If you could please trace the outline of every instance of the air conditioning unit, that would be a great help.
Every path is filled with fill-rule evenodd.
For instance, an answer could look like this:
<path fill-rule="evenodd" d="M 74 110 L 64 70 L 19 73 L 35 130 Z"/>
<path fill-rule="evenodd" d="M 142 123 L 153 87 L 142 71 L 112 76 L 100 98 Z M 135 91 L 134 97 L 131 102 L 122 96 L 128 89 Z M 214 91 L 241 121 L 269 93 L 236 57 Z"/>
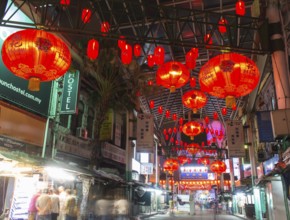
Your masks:
<path fill-rule="evenodd" d="M 286 135 L 290 135 L 290 109 L 283 109 L 279 110 L 271 111 L 270 116 L 271 114 L 271 121 L 272 125 L 273 133 L 274 138 L 277 139 L 285 137 Z"/>
<path fill-rule="evenodd" d="M 87 139 L 88 135 L 87 129 L 82 127 L 78 127 L 76 131 L 76 136 L 80 138 Z"/>

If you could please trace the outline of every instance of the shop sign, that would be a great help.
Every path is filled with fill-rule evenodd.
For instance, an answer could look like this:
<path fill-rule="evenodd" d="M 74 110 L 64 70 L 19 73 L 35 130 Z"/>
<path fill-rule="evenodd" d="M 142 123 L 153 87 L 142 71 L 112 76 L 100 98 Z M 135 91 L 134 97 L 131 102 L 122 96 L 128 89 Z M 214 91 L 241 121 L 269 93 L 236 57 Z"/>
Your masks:
<path fill-rule="evenodd" d="M 63 134 L 64 133 L 59 133 L 59 137 L 56 143 L 56 146 L 57 150 L 67 153 L 75 155 L 81 157 L 85 158 L 90 159 L 92 150 L 92 146 L 91 142 L 87 140 L 83 140 L 78 138 L 71 135 Z"/>
<path fill-rule="evenodd" d="M 21 150 L 25 147 L 25 143 L 15 140 L 2 136 L 0 136 L 0 146 L 2 146 L 6 148 L 9 148 L 15 150 Z"/>
<path fill-rule="evenodd" d="M 111 144 L 107 142 L 106 141 L 102 147 L 102 153 L 103 157 L 107 158 L 120 163 L 125 164 L 125 150 Z"/>
<path fill-rule="evenodd" d="M 242 121 L 238 120 L 237 120 L 226 121 L 227 144 L 228 142 L 229 157 L 232 158 L 238 158 L 245 157 L 244 141 L 243 126 Z"/>
<path fill-rule="evenodd" d="M 12 74 L 6 67 L 3 62 L 0 62 L 0 70 L 1 74 L 0 81 L 0 97 L 6 100 L 8 100 L 27 109 L 45 116 L 49 115 L 48 114 L 50 100 L 51 88 L 52 82 L 41 82 L 40 92 L 33 92 L 28 90 L 28 80 L 23 79 Z M 31 20 L 26 16 L 12 4 L 12 6 L 6 14 L 11 14 L 11 11 L 17 12 L 11 17 L 17 21 L 21 21 L 31 23 Z M 5 39 L 13 33 L 22 29 L 7 27 L 0 27 L 0 48 L 2 48 L 2 45 Z"/>
<path fill-rule="evenodd" d="M 184 172 L 180 174 L 180 179 L 184 180 L 187 179 L 197 180 L 198 179 L 203 179 L 207 180 L 208 178 L 208 173 L 194 172 L 188 173 L 187 171 L 186 173 Z"/>
<path fill-rule="evenodd" d="M 63 91 L 61 109 L 61 114 L 72 114 L 76 113 L 76 109 L 78 97 L 79 74 L 79 73 L 80 72 L 76 70 L 75 72 L 67 72 L 64 77 Z"/>
<path fill-rule="evenodd" d="M 152 175 L 153 173 L 153 163 L 142 163 L 141 166 L 141 174 L 148 175 Z"/>
<path fill-rule="evenodd" d="M 101 126 L 100 133 L 100 140 L 103 141 L 109 141 L 113 139 L 113 134 L 114 116 L 114 112 L 111 108 L 106 114 L 105 119 L 102 124 Z"/>
<path fill-rule="evenodd" d="M 153 153 L 154 149 L 154 127 L 153 116 L 150 114 L 145 114 L 139 113 L 137 117 L 137 142 L 136 147 L 137 145 L 137 151 L 140 152 L 149 153 Z"/>

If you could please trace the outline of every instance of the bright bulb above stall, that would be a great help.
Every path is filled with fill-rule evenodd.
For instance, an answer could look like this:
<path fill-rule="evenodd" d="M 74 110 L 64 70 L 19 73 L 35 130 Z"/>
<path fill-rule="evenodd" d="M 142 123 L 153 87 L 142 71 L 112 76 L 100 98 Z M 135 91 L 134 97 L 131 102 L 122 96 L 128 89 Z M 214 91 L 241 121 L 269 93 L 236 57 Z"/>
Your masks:
<path fill-rule="evenodd" d="M 76 177 L 71 174 L 65 171 L 61 168 L 51 167 L 45 167 L 45 171 L 47 172 L 48 176 L 52 178 L 53 179 L 59 179 L 63 180 L 72 181 L 75 179 L 75 178 Z"/>

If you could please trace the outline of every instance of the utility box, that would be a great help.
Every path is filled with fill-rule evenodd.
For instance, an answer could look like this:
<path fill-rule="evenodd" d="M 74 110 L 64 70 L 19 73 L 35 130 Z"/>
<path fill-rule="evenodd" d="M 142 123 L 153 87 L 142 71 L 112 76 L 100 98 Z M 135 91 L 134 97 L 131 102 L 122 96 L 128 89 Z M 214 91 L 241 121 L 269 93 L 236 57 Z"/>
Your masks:
<path fill-rule="evenodd" d="M 290 109 L 283 109 L 279 110 L 271 111 L 271 121 L 272 125 L 273 133 L 274 138 L 277 139 L 285 137 L 286 135 L 290 135 Z"/>

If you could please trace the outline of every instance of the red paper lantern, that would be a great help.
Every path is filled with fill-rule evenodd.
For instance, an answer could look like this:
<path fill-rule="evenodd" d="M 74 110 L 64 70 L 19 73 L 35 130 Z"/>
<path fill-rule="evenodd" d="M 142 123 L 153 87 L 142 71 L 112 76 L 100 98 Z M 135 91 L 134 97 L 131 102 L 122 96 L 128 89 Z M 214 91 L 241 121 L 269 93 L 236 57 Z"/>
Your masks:
<path fill-rule="evenodd" d="M 210 169 L 212 172 L 220 174 L 226 171 L 227 168 L 225 163 L 223 161 L 217 160 L 215 161 L 210 165 Z"/>
<path fill-rule="evenodd" d="M 102 22 L 101 25 L 101 32 L 104 33 L 108 33 L 110 29 L 110 24 L 109 23 L 105 21 L 106 22 Z"/>
<path fill-rule="evenodd" d="M 222 17 L 221 17 L 218 23 L 218 28 L 220 33 L 225 33 L 227 31 L 227 27 L 226 26 L 228 23 L 226 19 Z"/>
<path fill-rule="evenodd" d="M 187 68 L 192 69 L 194 69 L 196 65 L 196 58 L 194 53 L 191 49 L 190 51 L 186 53 L 186 55 L 185 59 Z"/>
<path fill-rule="evenodd" d="M 27 29 L 16 32 L 8 37 L 4 42 L 2 48 L 2 60 L 6 67 L 14 74 L 19 77 L 29 80 L 28 89 L 32 91 L 39 91 L 41 81 L 50 81 L 58 78 L 66 73 L 71 63 L 71 54 L 66 44 L 61 39 L 50 33 L 41 30 Z"/>
<path fill-rule="evenodd" d="M 89 23 L 91 19 L 92 13 L 90 9 L 86 8 L 85 7 L 82 11 L 81 20 L 82 18 L 83 23 Z"/>
<path fill-rule="evenodd" d="M 89 59 L 94 60 L 98 57 L 99 53 L 99 42 L 97 40 L 93 39 L 92 39 L 88 41 L 87 50 L 87 55 Z"/>
<path fill-rule="evenodd" d="M 190 80 L 190 87 L 193 88 L 196 86 L 196 79 L 193 77 L 191 77 Z"/>
<path fill-rule="evenodd" d="M 209 117 L 207 116 L 206 115 L 204 119 L 206 124 L 210 123 L 209 122 Z"/>
<path fill-rule="evenodd" d="M 199 153 L 200 148 L 199 144 L 195 143 L 192 143 L 186 146 L 185 147 L 186 151 L 192 155 L 195 155 L 198 151 Z"/>
<path fill-rule="evenodd" d="M 175 112 L 172 116 L 172 118 L 174 121 L 177 120 L 177 114 Z"/>
<path fill-rule="evenodd" d="M 219 117 L 217 112 L 214 112 L 213 115 L 214 120 L 218 120 Z"/>
<path fill-rule="evenodd" d="M 126 43 L 124 47 L 121 51 L 121 60 L 123 64 L 130 64 L 132 60 L 132 49 L 131 45 L 127 44 Z"/>
<path fill-rule="evenodd" d="M 183 118 L 181 116 L 179 119 L 179 124 L 182 125 L 183 125 Z"/>
<path fill-rule="evenodd" d="M 232 108 L 233 111 L 237 110 L 237 108 L 236 104 L 234 104 L 233 103 Z"/>
<path fill-rule="evenodd" d="M 163 113 L 163 108 L 164 107 L 160 106 L 158 108 L 158 113 L 161 114 Z"/>
<path fill-rule="evenodd" d="M 188 81 L 190 77 L 190 73 L 186 67 L 182 64 L 178 62 L 172 61 L 170 62 L 165 63 L 157 70 L 156 77 L 156 82 L 157 84 L 170 89 L 170 92 L 174 92 L 176 88 L 179 88 L 185 85 Z"/>
<path fill-rule="evenodd" d="M 66 6 L 70 5 L 70 0 L 60 0 L 60 4 Z"/>
<path fill-rule="evenodd" d="M 216 97 L 221 98 L 226 98 L 226 106 L 230 108 L 235 104 L 235 98 L 247 95 L 256 87 L 259 81 L 260 75 L 259 71 L 255 63 L 250 59 L 242 55 L 235 53 L 225 53 L 217 56 L 209 60 L 201 69 L 199 75 L 199 83 L 202 91 L 204 91 Z"/>
<path fill-rule="evenodd" d="M 245 4 L 243 0 L 238 0 L 236 3 L 236 13 L 237 15 L 244 16 L 245 14 Z"/>
<path fill-rule="evenodd" d="M 164 48 L 158 46 L 158 48 L 157 46 L 154 50 L 154 56 L 155 64 L 158 65 L 162 65 L 164 63 L 164 59 L 165 53 Z"/>
<path fill-rule="evenodd" d="M 122 50 L 126 44 L 126 41 L 124 36 L 120 36 L 118 40 L 118 47 Z"/>
<path fill-rule="evenodd" d="M 204 43 L 208 45 L 212 45 L 213 41 L 212 43 L 212 38 L 210 34 L 209 33 L 205 35 L 204 38 Z"/>
<path fill-rule="evenodd" d="M 152 80 L 148 80 L 147 84 L 149 85 L 147 86 L 152 86 L 153 85 L 153 81 Z"/>
<path fill-rule="evenodd" d="M 178 158 L 179 163 L 182 165 L 183 165 L 188 162 L 188 158 L 184 155 L 179 155 Z"/>
<path fill-rule="evenodd" d="M 227 108 L 222 108 L 221 112 L 222 112 L 223 115 L 227 115 Z"/>
<path fill-rule="evenodd" d="M 173 158 L 169 158 L 166 160 L 165 161 L 163 165 L 164 170 L 172 174 L 174 171 L 178 170 L 179 166 L 178 160 Z"/>
<path fill-rule="evenodd" d="M 197 162 L 200 164 L 206 165 L 205 166 L 210 164 L 210 161 L 208 156 L 203 156 L 205 157 L 199 158 Z"/>
<path fill-rule="evenodd" d="M 166 110 L 165 115 L 166 118 L 170 118 L 170 110 Z"/>
<path fill-rule="evenodd" d="M 150 100 L 149 105 L 152 110 L 154 107 L 154 101 L 152 100 Z"/>
<path fill-rule="evenodd" d="M 154 56 L 155 55 L 151 54 L 147 56 L 147 63 L 149 67 L 153 67 L 155 64 Z"/>
<path fill-rule="evenodd" d="M 205 94 L 202 92 L 198 90 L 193 90 L 186 92 L 182 97 L 182 103 L 187 107 L 191 109 L 192 109 L 193 113 L 196 113 L 198 109 L 204 107 L 207 102 L 207 98 Z"/>
<path fill-rule="evenodd" d="M 194 121 L 190 121 L 183 125 L 182 131 L 185 135 L 190 136 L 190 139 L 193 140 L 195 136 L 201 133 L 202 129 L 201 125 L 200 124 L 200 123 Z"/>
<path fill-rule="evenodd" d="M 134 55 L 135 57 L 139 57 L 141 54 L 141 45 L 139 44 L 135 44 L 134 47 Z"/>

